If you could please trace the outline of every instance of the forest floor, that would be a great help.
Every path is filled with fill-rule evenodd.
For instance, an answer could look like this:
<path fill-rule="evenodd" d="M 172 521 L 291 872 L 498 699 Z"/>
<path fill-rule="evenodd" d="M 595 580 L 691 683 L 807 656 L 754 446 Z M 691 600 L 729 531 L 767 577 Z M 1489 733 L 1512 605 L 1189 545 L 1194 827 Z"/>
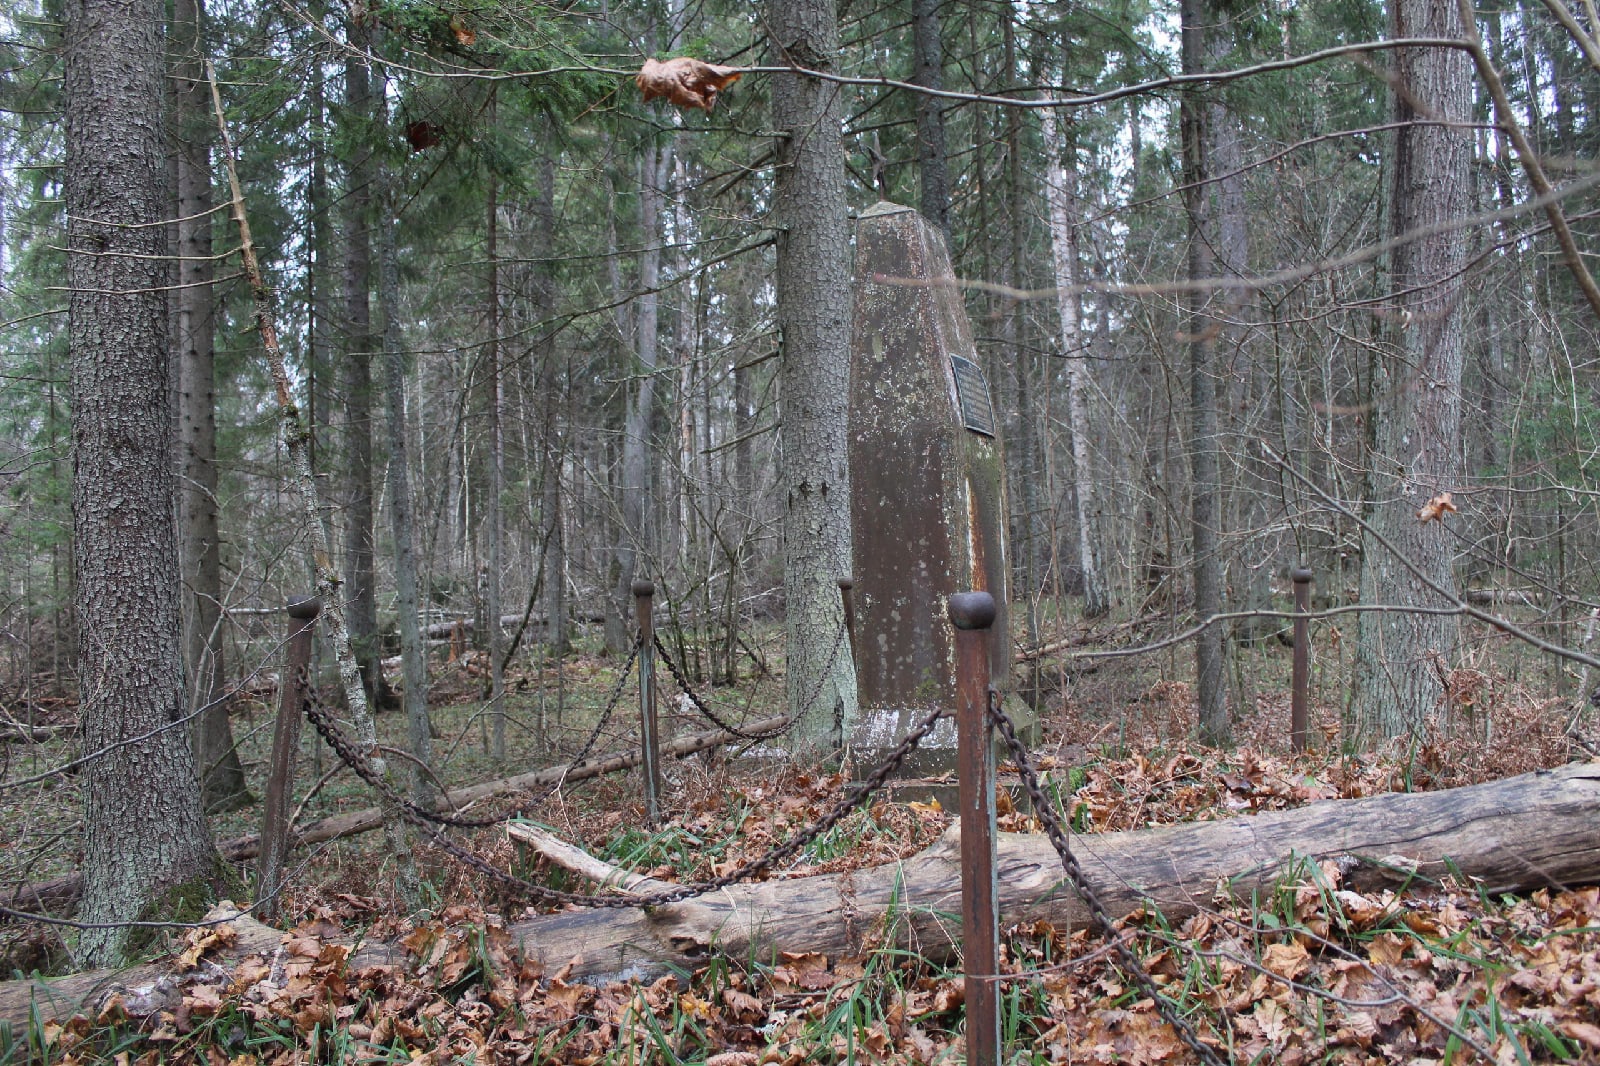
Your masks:
<path fill-rule="evenodd" d="M 851 959 L 800 953 L 770 960 L 728 958 L 648 984 L 580 985 L 517 958 L 505 926 L 535 912 L 440 851 L 418 851 L 431 906 L 408 916 L 395 897 L 395 866 L 375 833 L 296 854 L 284 903 L 288 980 L 262 982 L 270 966 L 260 955 L 195 973 L 177 1010 L 137 1019 L 113 1008 L 97 1018 L 39 1019 L 22 1031 L 0 1027 L 0 1061 L 147 1063 L 452 1062 L 627 1064 L 957 1063 L 965 1060 L 961 972 L 888 946 Z M 1222 902 L 1173 928 L 1158 913 L 1139 913 L 1120 923 L 1148 971 L 1225 1062 L 1364 1064 L 1600 1062 L 1600 887 L 1578 885 L 1525 897 L 1491 896 L 1467 880 L 1420 881 L 1402 894 L 1347 891 L 1331 862 L 1287 880 L 1272 898 Z M 1065 818 L 1081 833 L 1238 816 L 1322 800 L 1453 787 L 1562 764 L 1577 755 L 1565 733 L 1571 702 L 1553 696 L 1544 673 L 1490 642 L 1450 679 L 1451 727 L 1412 747 L 1358 754 L 1338 751 L 1342 659 L 1324 654 L 1314 690 L 1314 754 L 1287 754 L 1289 649 L 1269 640 L 1241 653 L 1234 689 L 1245 694 L 1230 752 L 1193 745 L 1194 702 L 1181 657 L 1044 663 L 1040 762 L 1060 785 Z M 844 775 L 700 757 L 669 765 L 665 825 L 644 831 L 637 772 L 589 780 L 555 796 L 533 815 L 559 835 L 611 863 L 666 880 L 703 880 L 805 828 L 837 797 Z M 1005 1062 L 1175 1063 L 1195 1060 L 1097 936 L 1034 924 L 1005 930 L 1003 1006 Z M 583 647 L 559 668 L 513 674 L 506 767 L 488 759 L 478 657 L 435 666 L 430 693 L 438 774 L 450 787 L 567 760 L 617 685 L 619 664 Z M 71 778 L 0 790 L 0 872 L 9 884 L 72 870 L 77 795 Z M 884 800 L 858 812 L 803 852 L 786 872 L 839 871 L 903 858 L 933 842 L 951 819 L 936 803 Z M 364 787 L 308 741 L 299 767 L 301 822 L 371 803 Z M 45 965 L 70 970 L 70 951 L 49 929 L 0 925 L 0 964 L 10 976 Z M 724 717 L 750 721 L 781 709 L 782 677 L 766 676 L 707 691 Z M 486 858 L 564 888 L 572 876 L 516 855 L 502 831 L 483 830 L 460 839 Z M 271 738 L 269 702 L 245 702 L 233 720 L 248 770 L 258 779 Z M 2 783 L 20 782 L 70 758 L 70 740 L 5 748 Z M 401 943 L 410 964 L 352 969 L 334 939 L 358 935 Z M 631 748 L 636 687 L 630 682 L 597 752 Z M 663 735 L 706 727 L 697 715 L 683 714 L 664 671 Z M 257 830 L 258 805 L 214 817 L 219 839 Z M 199 928 L 173 938 L 196 955 L 220 946 L 227 936 Z M 1126 629 L 1079 633 L 1084 648 L 1141 639 Z M 401 714 L 378 717 L 385 743 L 404 744 Z M 1038 832 L 1038 819 L 1012 808 L 1001 828 Z"/>

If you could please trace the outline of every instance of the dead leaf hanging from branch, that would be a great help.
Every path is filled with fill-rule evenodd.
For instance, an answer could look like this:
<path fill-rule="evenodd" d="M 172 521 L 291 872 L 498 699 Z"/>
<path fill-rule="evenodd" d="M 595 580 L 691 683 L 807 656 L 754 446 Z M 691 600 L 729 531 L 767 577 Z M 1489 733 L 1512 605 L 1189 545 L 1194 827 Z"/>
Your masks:
<path fill-rule="evenodd" d="M 1430 499 L 1418 512 L 1419 522 L 1424 524 L 1430 521 L 1442 519 L 1446 513 L 1458 513 L 1458 509 L 1453 503 L 1451 492 L 1443 492 Z"/>
<path fill-rule="evenodd" d="M 723 90 L 742 76 L 735 68 L 714 65 L 689 57 L 679 57 L 663 61 L 647 59 L 635 79 L 646 103 L 660 96 L 679 108 L 699 108 L 709 113 Z"/>

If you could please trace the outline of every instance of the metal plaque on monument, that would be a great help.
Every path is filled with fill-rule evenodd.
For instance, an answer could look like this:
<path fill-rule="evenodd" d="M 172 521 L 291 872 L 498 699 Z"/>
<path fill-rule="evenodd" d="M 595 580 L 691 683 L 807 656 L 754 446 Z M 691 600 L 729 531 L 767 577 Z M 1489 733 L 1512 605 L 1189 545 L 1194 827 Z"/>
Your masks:
<path fill-rule="evenodd" d="M 860 719 L 852 741 L 858 766 L 871 766 L 935 705 L 954 710 L 956 694 L 954 640 L 945 605 L 951 593 L 979 590 L 991 592 L 1000 612 L 991 631 L 991 665 L 996 684 L 1004 689 L 1012 658 L 1007 617 L 1006 503 L 999 423 L 941 234 L 912 208 L 881 202 L 857 217 L 849 435 L 854 550 L 855 640 Z M 936 775 L 955 768 L 954 720 L 946 720 L 923 741 L 903 776 Z"/>

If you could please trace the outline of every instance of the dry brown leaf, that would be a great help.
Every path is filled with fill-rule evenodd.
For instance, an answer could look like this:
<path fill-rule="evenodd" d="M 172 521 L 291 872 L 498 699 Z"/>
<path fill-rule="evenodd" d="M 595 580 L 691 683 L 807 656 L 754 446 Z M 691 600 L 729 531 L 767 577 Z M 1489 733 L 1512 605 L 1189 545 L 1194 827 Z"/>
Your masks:
<path fill-rule="evenodd" d="M 735 68 L 714 65 L 689 57 L 679 57 L 663 61 L 647 58 L 635 79 L 645 102 L 661 96 L 679 108 L 699 108 L 709 113 L 723 90 L 742 76 Z"/>
<path fill-rule="evenodd" d="M 1280 977 L 1290 980 L 1294 980 L 1306 971 L 1309 964 L 1309 954 L 1306 948 L 1297 941 L 1270 945 L 1263 954 L 1261 962 L 1265 968 Z"/>
<path fill-rule="evenodd" d="M 754 1052 L 738 1051 L 730 1051 L 716 1054 L 709 1057 L 706 1061 L 705 1066 L 758 1066 L 762 1058 Z"/>
<path fill-rule="evenodd" d="M 1445 513 L 1458 513 L 1458 509 L 1453 503 L 1451 492 L 1443 492 L 1430 499 L 1418 512 L 1419 522 L 1424 523 L 1442 518 Z"/>
<path fill-rule="evenodd" d="M 1575 1021 L 1562 1022 L 1558 1027 L 1563 1034 L 1581 1042 L 1596 1050 L 1600 1050 L 1600 1026 L 1587 1022 Z"/>

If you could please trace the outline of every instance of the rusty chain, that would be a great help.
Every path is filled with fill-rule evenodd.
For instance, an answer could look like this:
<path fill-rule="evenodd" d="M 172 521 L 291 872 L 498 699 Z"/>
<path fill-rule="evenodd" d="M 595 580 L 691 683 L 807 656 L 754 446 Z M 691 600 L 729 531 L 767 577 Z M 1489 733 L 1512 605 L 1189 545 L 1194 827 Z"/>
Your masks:
<path fill-rule="evenodd" d="M 309 696 L 304 707 L 309 720 L 343 762 L 401 813 L 406 820 L 426 831 L 436 847 L 505 887 L 541 902 L 604 908 L 627 908 L 660 906 L 713 892 L 757 877 L 822 837 L 867 799 L 877 793 L 945 713 L 937 707 L 918 723 L 866 778 L 848 788 L 840 800 L 806 830 L 731 871 L 709 881 L 685 884 L 674 889 L 647 894 L 598 895 L 560 891 L 509 874 L 472 852 L 454 843 L 443 833 L 443 827 L 484 828 L 506 821 L 505 817 L 492 820 L 457 819 L 436 814 L 400 795 L 353 746 L 327 715 L 319 700 Z"/>
<path fill-rule="evenodd" d="M 752 741 L 765 740 L 779 735 L 794 727 L 792 720 L 773 729 L 761 732 L 748 732 L 730 724 L 713 711 L 690 685 L 685 672 L 670 655 L 657 631 L 654 635 L 654 646 L 678 687 L 700 714 L 718 728 L 739 738 Z"/>
<path fill-rule="evenodd" d="M 758 733 L 744 731 L 728 723 L 714 711 L 691 686 L 684 671 L 672 657 L 657 630 L 654 634 L 654 646 L 678 687 L 700 714 L 715 726 L 737 737 L 752 741 L 766 740 L 783 734 L 794 728 L 799 719 L 794 717 L 778 728 Z M 835 636 L 826 668 L 819 673 L 818 681 L 809 699 L 799 706 L 809 709 L 820 695 L 835 666 L 847 632 L 842 620 Z"/>
<path fill-rule="evenodd" d="M 1026 747 L 1018 737 L 1015 725 L 1001 707 L 996 689 L 990 687 L 988 698 L 988 716 L 1009 749 L 1033 808 L 1070 881 L 1126 970 L 1144 993 L 1150 997 L 1164 1020 L 1174 1029 L 1180 1040 L 1210 1066 L 1227 1066 L 1209 1045 L 1205 1044 L 1174 1002 L 1157 985 L 1140 960 L 1120 934 L 1110 914 L 1089 881 L 1071 846 L 1067 831 L 1058 816 L 1053 802 L 1046 796 Z"/>
<path fill-rule="evenodd" d="M 310 684 L 308 671 L 302 667 L 302 690 L 306 692 L 305 715 L 317 732 L 351 770 L 387 800 L 425 822 L 461 829 L 482 829 L 502 824 L 518 813 L 518 809 L 530 803 L 539 803 L 560 789 L 560 781 L 538 795 L 519 803 L 516 808 L 491 817 L 469 818 L 435 812 L 400 795 L 374 771 L 365 757 L 358 753 L 333 720 Z M 586 760 L 620 702 L 626 683 L 641 652 L 642 640 L 636 640 L 628 662 L 624 664 L 604 710 L 575 757 L 567 766 L 568 773 Z"/>

